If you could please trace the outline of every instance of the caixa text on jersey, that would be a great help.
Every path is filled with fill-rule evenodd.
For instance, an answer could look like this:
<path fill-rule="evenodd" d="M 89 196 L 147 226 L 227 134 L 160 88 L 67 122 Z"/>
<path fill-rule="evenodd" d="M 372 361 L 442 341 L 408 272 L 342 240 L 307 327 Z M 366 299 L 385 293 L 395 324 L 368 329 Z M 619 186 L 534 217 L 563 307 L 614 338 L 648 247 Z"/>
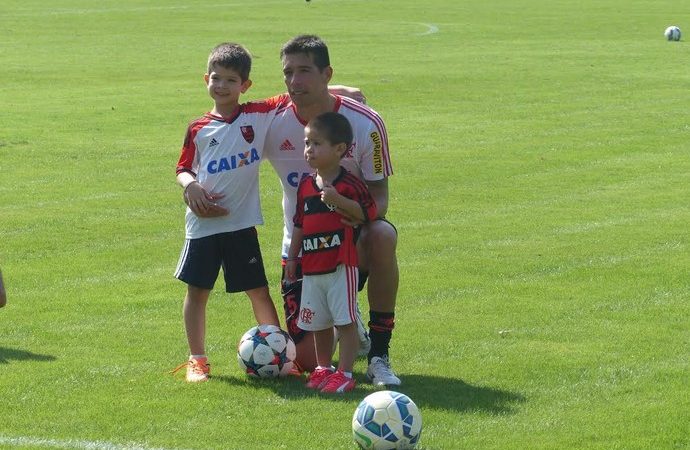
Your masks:
<path fill-rule="evenodd" d="M 254 147 L 251 150 L 227 157 L 223 157 L 217 160 L 213 160 L 208 163 L 207 168 L 208 173 L 212 174 L 235 169 L 239 167 L 246 166 L 260 160 L 258 152 Z"/>

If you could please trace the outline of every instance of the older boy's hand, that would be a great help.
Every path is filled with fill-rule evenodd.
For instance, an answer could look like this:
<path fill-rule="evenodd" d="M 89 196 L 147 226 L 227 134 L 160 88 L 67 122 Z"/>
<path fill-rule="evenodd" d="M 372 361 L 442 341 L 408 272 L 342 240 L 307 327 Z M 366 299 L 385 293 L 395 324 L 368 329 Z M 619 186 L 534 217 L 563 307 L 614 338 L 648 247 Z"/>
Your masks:
<path fill-rule="evenodd" d="M 222 206 L 218 205 L 217 201 L 223 198 L 225 194 L 219 193 L 208 193 L 197 181 L 187 186 L 183 194 L 183 198 L 188 207 L 189 206 L 193 213 L 199 217 L 217 217 L 229 214 L 228 210 Z"/>

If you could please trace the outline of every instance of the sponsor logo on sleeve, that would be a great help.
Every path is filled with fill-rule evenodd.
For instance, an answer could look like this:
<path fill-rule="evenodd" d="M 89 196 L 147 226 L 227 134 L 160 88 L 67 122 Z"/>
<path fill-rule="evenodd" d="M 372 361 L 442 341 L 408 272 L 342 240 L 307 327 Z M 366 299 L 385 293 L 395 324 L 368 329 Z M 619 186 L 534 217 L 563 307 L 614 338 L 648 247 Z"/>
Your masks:
<path fill-rule="evenodd" d="M 375 131 L 370 134 L 373 144 L 373 163 L 374 173 L 379 174 L 383 174 L 382 149 L 382 143 L 381 138 L 378 132 Z"/>

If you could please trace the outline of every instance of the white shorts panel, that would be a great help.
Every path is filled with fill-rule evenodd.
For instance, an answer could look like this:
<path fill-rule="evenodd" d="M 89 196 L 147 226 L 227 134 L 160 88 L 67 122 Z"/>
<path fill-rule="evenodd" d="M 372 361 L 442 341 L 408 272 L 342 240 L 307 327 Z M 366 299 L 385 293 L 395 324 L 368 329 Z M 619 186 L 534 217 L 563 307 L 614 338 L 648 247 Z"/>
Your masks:
<path fill-rule="evenodd" d="M 309 331 L 316 331 L 326 329 L 335 326 L 347 325 L 356 321 L 357 290 L 358 284 L 358 267 L 348 266 L 340 264 L 335 272 L 319 275 L 303 275 L 301 302 L 298 323 L 299 328 Z"/>

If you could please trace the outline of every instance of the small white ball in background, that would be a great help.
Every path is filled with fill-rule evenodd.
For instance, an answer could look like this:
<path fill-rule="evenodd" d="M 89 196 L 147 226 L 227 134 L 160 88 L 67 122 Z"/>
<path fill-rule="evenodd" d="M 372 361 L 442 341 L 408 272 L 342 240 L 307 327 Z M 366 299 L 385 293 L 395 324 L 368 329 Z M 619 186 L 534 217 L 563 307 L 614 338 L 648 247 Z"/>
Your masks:
<path fill-rule="evenodd" d="M 665 29 L 664 35 L 668 41 L 679 41 L 681 38 L 681 31 L 679 27 L 675 26 L 670 26 Z"/>

